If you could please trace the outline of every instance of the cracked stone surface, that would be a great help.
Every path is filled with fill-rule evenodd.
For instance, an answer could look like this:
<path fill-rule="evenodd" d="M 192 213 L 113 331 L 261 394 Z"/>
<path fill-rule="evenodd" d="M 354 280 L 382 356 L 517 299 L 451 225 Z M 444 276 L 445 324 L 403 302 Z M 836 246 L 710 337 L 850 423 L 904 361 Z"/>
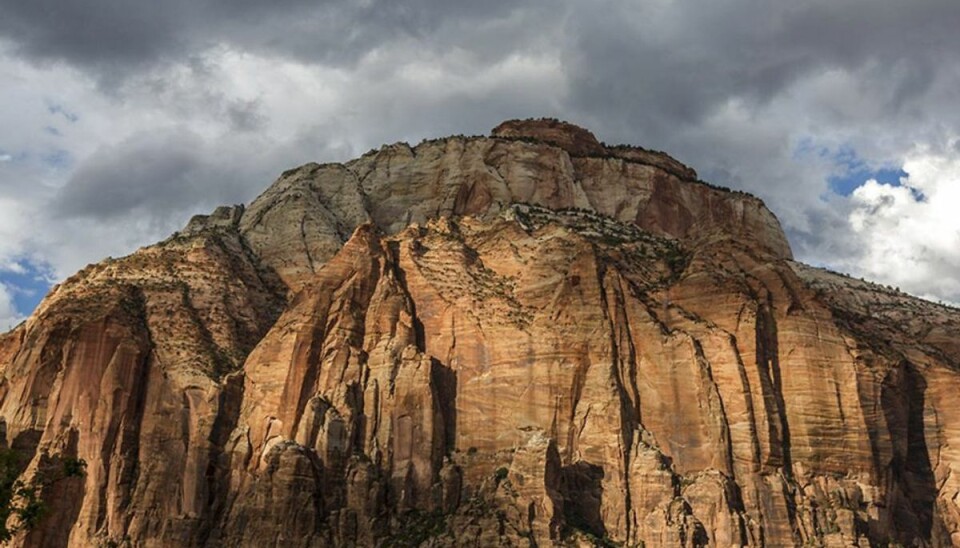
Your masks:
<path fill-rule="evenodd" d="M 590 546 L 605 542 L 634 546 L 944 546 L 960 544 L 960 403 L 960 311 L 795 262 L 777 220 L 757 198 L 699 183 L 694 171 L 659 151 L 599 144 L 589 131 L 554 120 L 505 122 L 489 137 L 457 137 L 384 147 L 345 164 L 309 164 L 286 172 L 253 203 L 199 216 L 173 237 L 126 257 L 91 265 L 53 289 L 32 317 L 0 339 L 0 414 L 4 445 L 24 454 L 23 480 L 50 474 L 67 458 L 87 461 L 85 475 L 47 481 L 40 492 L 49 510 L 38 527 L 13 539 L 21 546 Z"/>

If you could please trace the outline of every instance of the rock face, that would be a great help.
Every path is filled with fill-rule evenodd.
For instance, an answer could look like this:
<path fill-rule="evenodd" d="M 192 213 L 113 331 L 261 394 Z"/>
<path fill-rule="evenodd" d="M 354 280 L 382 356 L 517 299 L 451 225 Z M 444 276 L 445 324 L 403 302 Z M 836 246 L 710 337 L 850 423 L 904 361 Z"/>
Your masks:
<path fill-rule="evenodd" d="M 302 288 L 317 270 L 335 255 L 357 226 L 369 221 L 386 234 L 395 234 L 412 223 L 424 224 L 431 219 L 456 216 L 494 217 L 514 203 L 529 203 L 552 209 L 584 208 L 664 237 L 697 240 L 724 238 L 748 242 L 753 251 L 790 259 L 791 251 L 778 222 L 760 200 L 746 194 L 719 191 L 695 180 L 695 172 L 665 155 L 633 147 L 602 148 L 590 132 L 561 122 L 517 122 L 502 123 L 494 132 L 495 138 L 450 138 L 424 142 L 414 148 L 403 143 L 390 145 L 345 164 L 309 164 L 289 171 L 252 203 L 239 221 L 239 229 L 256 255 L 294 290 Z"/>
<path fill-rule="evenodd" d="M 490 138 L 454 138 L 385 147 L 346 164 L 309 165 L 287 172 L 248 207 L 221 208 L 162 243 L 85 269 L 54 289 L 31 319 L 0 338 L 0 409 L 7 446 L 24 455 L 23 479 L 39 478 L 48 511 L 39 525 L 14 539 L 24 546 L 554 546 L 781 546 L 960 545 L 960 404 L 960 312 L 794 262 L 778 222 L 758 199 L 697 183 L 694 171 L 659 152 L 601 145 L 587 130 L 548 120 L 504 122 Z M 49 472 L 72 458 L 88 463 L 82 477 L 65 477 Z"/>

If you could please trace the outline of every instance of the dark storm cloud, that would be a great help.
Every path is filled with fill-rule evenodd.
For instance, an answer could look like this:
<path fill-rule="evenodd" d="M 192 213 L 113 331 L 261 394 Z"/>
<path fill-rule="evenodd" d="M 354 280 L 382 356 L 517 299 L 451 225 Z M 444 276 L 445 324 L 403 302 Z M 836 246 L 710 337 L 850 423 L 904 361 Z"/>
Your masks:
<path fill-rule="evenodd" d="M 355 106 L 359 109 L 386 111 L 380 121 L 360 129 L 371 138 L 405 137 L 417 122 L 436 134 L 486 127 L 507 116 L 551 114 L 585 123 L 606 140 L 638 143 L 670 151 L 695 164 L 704 173 L 721 177 L 715 182 L 759 191 L 757 184 L 743 181 L 718 154 L 744 153 L 729 144 L 717 149 L 715 139 L 724 135 L 737 140 L 731 128 L 703 129 L 708 120 L 732 101 L 754 112 L 784 96 L 797 82 L 831 70 L 841 70 L 856 79 L 864 108 L 850 110 L 844 105 L 822 105 L 832 124 L 876 123 L 878 118 L 900 121 L 900 116 L 927 123 L 927 110 L 918 106 L 935 86 L 944 66 L 956 66 L 955 52 L 960 50 L 960 7 L 955 0 L 876 0 L 776 2 L 762 0 L 547 2 L 451 2 L 442 0 L 345 2 L 296 0 L 265 2 L 254 0 L 169 0 L 162 2 L 106 0 L 78 3 L 65 0 L 0 0 L 0 32 L 25 59 L 66 61 L 110 83 L 143 72 L 162 61 L 186 63 L 198 76 L 210 69 L 201 52 L 218 45 L 240 52 L 261 52 L 315 65 L 347 67 L 377 48 L 439 54 L 461 47 L 478 71 L 515 53 L 558 52 L 568 87 L 539 106 L 522 99 L 523 112 L 497 97 L 450 96 L 465 105 L 432 120 L 395 114 L 416 107 L 415 95 Z M 236 131 L 259 131 L 271 117 L 254 99 L 219 106 Z M 378 74 L 352 74 L 356 88 L 379 86 Z M 787 136 L 781 133 L 778 154 L 789 155 Z M 159 79 L 153 83 L 161 91 L 172 84 Z M 142 83 L 124 90 L 142 93 Z M 477 123 L 477 111 L 492 119 Z"/>
<path fill-rule="evenodd" d="M 137 218 L 158 225 L 182 222 L 192 214 L 206 212 L 219 205 L 248 202 L 284 169 L 303 163 L 319 155 L 328 157 L 338 153 L 323 139 L 329 128 L 317 127 L 280 145 L 241 134 L 213 141 L 207 140 L 185 128 L 174 128 L 137 134 L 116 145 L 103 147 L 86 160 L 72 175 L 51 202 L 51 212 L 55 217 L 92 220 L 108 224 Z"/>
<path fill-rule="evenodd" d="M 199 178 L 206 165 L 202 157 L 203 142 L 195 136 L 183 133 L 159 136 L 147 135 L 137 137 L 114 147 L 103 149 L 91 157 L 75 172 L 54 203 L 54 213 L 68 217 L 91 217 L 108 220 L 127 214 L 134 210 L 143 209 L 159 212 L 181 209 L 199 199 L 205 200 L 211 195 L 221 194 L 216 181 L 205 181 Z"/>
<path fill-rule="evenodd" d="M 847 234 L 849 230 L 847 216 L 849 212 L 849 204 L 846 198 L 834 198 L 835 202 L 829 206 L 823 204 L 819 207 L 809 209 L 806 214 L 815 230 L 809 231 L 801 231 L 787 227 L 786 233 L 796 257 L 804 257 L 803 261 L 818 266 L 834 264 L 837 257 L 855 257 L 862 251 L 859 247 L 861 243 L 852 237 L 837 238 L 837 234 Z"/>
<path fill-rule="evenodd" d="M 675 2 L 607 3 L 606 9 L 580 8 L 571 19 L 572 102 L 578 110 L 597 111 L 596 105 L 616 105 L 609 111 L 597 112 L 608 130 L 626 138 L 640 129 L 660 137 L 681 125 L 695 125 L 719 106 L 733 98 L 755 105 L 766 104 L 802 77 L 836 68 L 858 74 L 864 84 L 892 90 L 890 106 L 899 107 L 925 92 L 938 73 L 930 68 L 955 63 L 954 54 L 960 50 L 960 5 L 953 0 L 813 2 L 777 3 L 755 0 L 730 0 L 704 3 L 679 0 Z"/>
<path fill-rule="evenodd" d="M 22 76 L 19 95 L 0 96 L 21 105 L 39 96 L 49 109 L 32 144 L 21 138 L 28 116 L 0 126 L 0 144 L 11 159 L 0 164 L 11 189 L 48 176 L 49 165 L 26 166 L 19 158 L 54 159 L 42 151 L 63 150 L 70 165 L 51 186 L 33 185 L 55 199 L 30 198 L 36 211 L 80 225 L 102 228 L 106 239 L 117 233 L 135 234 L 115 247 L 126 250 L 166 234 L 167 226 L 220 204 L 250 200 L 282 170 L 307 161 L 343 160 L 383 143 L 460 133 L 485 133 L 501 119 L 553 115 L 591 128 L 600 139 L 662 149 L 695 167 L 706 180 L 759 194 L 781 219 L 800 259 L 823 264 L 860 257 L 865 240 L 850 230 L 851 200 L 829 194 L 828 178 L 844 171 L 843 151 L 854 153 L 867 169 L 898 168 L 918 142 L 938 153 L 958 145 L 960 129 L 960 4 L 955 0 L 801 0 L 793 3 L 762 0 L 559 0 L 452 2 L 445 0 L 394 1 L 224 0 L 0 0 L 0 63 L 12 60 L 10 72 L 56 73 L 35 88 Z M 61 246 L 60 268 L 88 261 L 113 248 L 69 240 L 76 231 L 50 221 L 44 251 Z M 137 231 L 141 218 L 159 221 L 155 228 Z M 5 233 L 11 242 L 27 231 L 12 227 Z"/>
<path fill-rule="evenodd" d="M 906 108 L 928 91 L 942 63 L 953 63 L 954 52 L 960 51 L 960 10 L 956 0 L 877 0 L 782 2 L 747 0 L 692 1 L 516 2 L 505 0 L 475 2 L 370 0 L 361 2 L 290 0 L 267 2 L 252 0 L 169 0 L 162 2 L 106 0 L 79 3 L 65 0 L 0 0 L 0 36 L 8 39 L 22 56 L 33 60 L 64 60 L 112 82 L 162 61 L 194 59 L 197 53 L 218 44 L 242 51 L 264 52 L 326 66 L 346 66 L 373 50 L 407 40 L 433 52 L 459 47 L 470 51 L 479 67 L 512 52 L 551 49 L 561 51 L 571 90 L 564 107 L 572 115 L 594 121 L 595 129 L 615 140 L 650 139 L 673 145 L 667 137 L 679 126 L 694 127 L 731 98 L 762 106 L 804 76 L 837 68 L 856 73 L 864 84 L 882 87 L 890 114 Z M 256 128 L 256 119 L 234 111 L 239 128 Z"/>
<path fill-rule="evenodd" d="M 335 65 L 350 64 L 377 46 L 403 38 L 427 40 L 449 21 L 466 22 L 470 25 L 509 16 L 518 6 L 507 0 L 485 2 L 453 3 L 436 0 L 401 2 L 382 0 L 355 2 L 288 0 L 269 2 L 249 0 L 166 0 L 162 2 L 118 0 L 96 0 L 89 2 L 74 2 L 67 0 L 0 0 L 0 36 L 12 42 L 20 56 L 38 61 L 64 61 L 88 70 L 111 82 L 159 62 L 180 60 L 219 43 L 239 50 L 267 52 L 308 62 Z M 490 43 L 502 48 L 507 45 L 502 41 Z"/>
<path fill-rule="evenodd" d="M 262 111 L 258 102 L 254 100 L 252 101 L 235 101 L 229 104 L 225 109 L 227 118 L 228 118 L 233 129 L 237 131 L 252 131 L 262 128 L 267 121 L 265 115 Z"/>
<path fill-rule="evenodd" d="M 5 0 L 0 4 L 3 16 L 0 20 L 0 35 L 12 40 L 18 47 L 21 54 L 43 60 L 65 60 L 83 66 L 99 66 L 104 68 L 117 65 L 134 64 L 157 57 L 167 50 L 180 47 L 178 15 L 186 4 L 174 2 L 127 2 L 123 0 L 100 0 L 92 2 L 74 2 L 58 0 L 39 0 L 35 1 Z"/>

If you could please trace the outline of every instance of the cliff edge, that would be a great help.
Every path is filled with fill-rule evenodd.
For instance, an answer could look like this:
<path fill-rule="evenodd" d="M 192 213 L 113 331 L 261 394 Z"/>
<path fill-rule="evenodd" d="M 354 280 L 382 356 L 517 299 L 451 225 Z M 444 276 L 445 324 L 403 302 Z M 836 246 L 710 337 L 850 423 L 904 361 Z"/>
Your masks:
<path fill-rule="evenodd" d="M 41 521 L 12 539 L 19 546 L 843 546 L 960 544 L 960 404 L 959 311 L 794 262 L 777 219 L 754 197 L 708 186 L 690 169 L 661 152 L 599 143 L 590 132 L 555 120 L 505 121 L 488 137 L 459 137 L 385 146 L 344 164 L 309 164 L 286 172 L 255 201 L 194 218 L 183 231 L 129 256 L 89 266 L 53 289 L 29 320 L 0 337 L 0 444 L 23 458 L 17 472 L 46 505 Z M 82 460 L 87 465 L 80 475 L 57 472 Z"/>

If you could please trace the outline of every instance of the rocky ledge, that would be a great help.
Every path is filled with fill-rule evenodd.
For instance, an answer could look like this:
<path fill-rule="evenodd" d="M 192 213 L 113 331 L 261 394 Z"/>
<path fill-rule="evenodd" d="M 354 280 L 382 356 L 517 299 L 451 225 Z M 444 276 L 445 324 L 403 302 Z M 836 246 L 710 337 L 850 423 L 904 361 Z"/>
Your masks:
<path fill-rule="evenodd" d="M 489 137 L 459 137 L 384 147 L 345 164 L 310 164 L 288 171 L 247 207 L 221 208 L 159 244 L 86 268 L 52 290 L 32 318 L 0 338 L 0 405 L 3 451 L 22 457 L 14 473 L 35 490 L 45 509 L 40 521 L 13 537 L 21 546 L 843 546 L 960 544 L 960 437 L 958 311 L 796 263 L 776 219 L 757 198 L 701 185 L 692 171 L 662 153 L 600 144 L 588 131 L 553 120 L 505 122 Z"/>

